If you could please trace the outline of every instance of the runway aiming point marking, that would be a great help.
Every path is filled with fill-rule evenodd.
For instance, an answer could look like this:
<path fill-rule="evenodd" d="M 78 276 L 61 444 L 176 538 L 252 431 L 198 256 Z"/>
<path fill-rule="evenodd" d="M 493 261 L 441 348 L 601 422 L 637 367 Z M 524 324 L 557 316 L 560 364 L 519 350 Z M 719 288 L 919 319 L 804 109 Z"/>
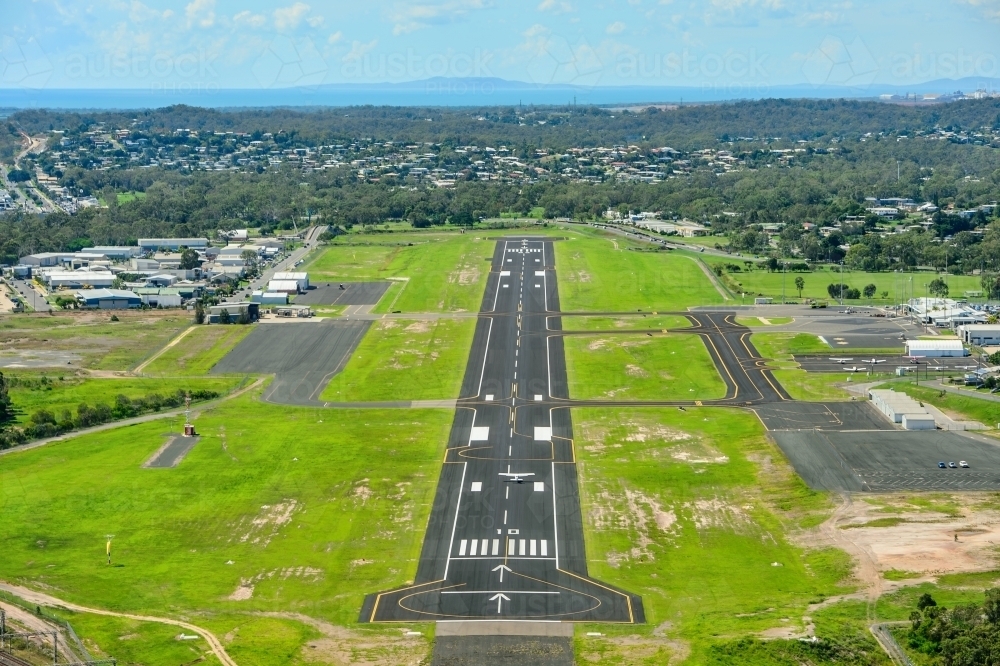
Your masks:
<path fill-rule="evenodd" d="M 487 441 L 489 436 L 489 426 L 476 426 L 471 428 L 471 432 L 470 441 Z"/>

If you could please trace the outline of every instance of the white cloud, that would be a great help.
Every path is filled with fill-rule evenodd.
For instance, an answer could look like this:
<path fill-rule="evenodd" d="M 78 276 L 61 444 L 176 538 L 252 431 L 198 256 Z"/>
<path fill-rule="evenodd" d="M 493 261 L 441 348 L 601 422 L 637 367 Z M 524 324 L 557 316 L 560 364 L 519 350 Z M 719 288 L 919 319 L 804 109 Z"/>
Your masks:
<path fill-rule="evenodd" d="M 565 0 L 543 0 L 537 7 L 537 10 L 543 12 L 552 12 L 557 14 L 570 12 L 574 10 L 571 3 Z"/>
<path fill-rule="evenodd" d="M 327 40 L 329 44 L 335 44 L 342 40 L 343 35 L 341 31 L 337 31 L 337 32 L 330 34 Z"/>
<path fill-rule="evenodd" d="M 309 17 L 306 20 L 310 27 L 317 28 L 324 24 L 325 20 L 324 16 L 317 15 Z"/>
<path fill-rule="evenodd" d="M 246 26 L 254 28 L 259 28 L 265 25 L 266 21 L 266 17 L 261 14 L 254 14 L 249 11 L 245 10 L 234 15 L 232 19 L 233 23 L 239 26 Z"/>
<path fill-rule="evenodd" d="M 129 6 L 129 19 L 135 23 L 139 23 L 150 20 L 161 20 L 169 18 L 173 16 L 173 12 L 169 10 L 161 12 L 146 6 L 137 0 L 133 0 Z"/>
<path fill-rule="evenodd" d="M 606 27 L 606 32 L 609 34 L 619 34 L 623 32 L 627 26 L 622 21 L 617 21 L 610 24 Z"/>
<path fill-rule="evenodd" d="M 389 18 L 393 23 L 393 34 L 398 35 L 408 33 L 434 25 L 443 25 L 464 19 L 472 11 L 488 8 L 492 6 L 491 0 L 445 0 L 436 2 L 410 3 L 397 3 L 389 14 Z"/>
<path fill-rule="evenodd" d="M 273 13 L 274 25 L 277 30 L 284 30 L 295 29 L 306 16 L 311 9 L 309 5 L 302 2 L 297 2 L 290 6 L 276 9 Z"/>
<path fill-rule="evenodd" d="M 363 43 L 356 40 L 352 44 L 352 49 L 341 59 L 345 62 L 351 62 L 359 60 L 366 54 L 372 50 L 377 46 L 377 39 L 367 43 Z"/>
<path fill-rule="evenodd" d="M 215 4 L 215 0 L 192 0 L 185 8 L 185 13 L 187 20 L 187 24 L 189 28 L 196 24 L 200 27 L 205 28 L 211 27 L 215 22 L 215 14 L 214 10 Z"/>
<path fill-rule="evenodd" d="M 731 25 L 744 26 L 757 24 L 762 18 L 775 17 L 786 17 L 795 14 L 786 5 L 785 0 L 711 0 L 710 5 L 704 14 L 704 22 L 710 25 Z M 792 0 L 793 4 L 798 0 Z M 804 11 L 804 7 L 798 10 Z M 797 3 L 801 5 L 801 0 Z"/>
<path fill-rule="evenodd" d="M 978 8 L 988 18 L 994 20 L 1000 20 L 1000 0 L 955 0 L 960 4 L 964 4 Z"/>

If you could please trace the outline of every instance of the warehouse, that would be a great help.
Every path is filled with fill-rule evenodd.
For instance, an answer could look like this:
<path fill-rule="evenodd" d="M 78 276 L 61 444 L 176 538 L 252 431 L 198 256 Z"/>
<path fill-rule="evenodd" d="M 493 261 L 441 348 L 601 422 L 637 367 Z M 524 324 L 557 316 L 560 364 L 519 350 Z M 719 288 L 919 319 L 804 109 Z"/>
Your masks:
<path fill-rule="evenodd" d="M 138 239 L 138 246 L 145 252 L 152 251 L 156 251 L 162 248 L 166 248 L 172 250 L 179 250 L 180 248 L 203 249 L 208 246 L 208 238 L 148 238 L 146 239 Z"/>
<path fill-rule="evenodd" d="M 969 352 L 965 349 L 961 340 L 907 340 L 905 344 L 906 346 L 906 355 L 912 357 L 961 357 L 968 356 Z"/>
<path fill-rule="evenodd" d="M 207 318 L 207 322 L 211 324 L 217 324 L 228 323 L 232 324 L 241 323 L 251 323 L 259 319 L 259 304 L 250 302 L 243 302 L 239 303 L 229 303 L 210 306 Z"/>
<path fill-rule="evenodd" d="M 933 416 L 928 413 L 926 408 L 908 395 L 885 389 L 870 389 L 869 396 L 873 405 L 888 418 L 891 422 L 901 424 L 904 430 L 932 430 L 937 427 Z"/>
<path fill-rule="evenodd" d="M 298 285 L 299 291 L 304 292 L 310 289 L 308 273 L 304 272 L 277 272 L 272 276 L 272 280 L 281 281 L 295 281 Z"/>
<path fill-rule="evenodd" d="M 283 292 L 272 292 L 254 291 L 251 295 L 251 302 L 252 302 L 264 305 L 287 305 L 288 301 L 288 294 Z"/>
<path fill-rule="evenodd" d="M 138 308 L 142 303 L 141 297 L 132 291 L 111 289 L 81 289 L 76 292 L 77 301 L 85 308 L 110 309 L 121 309 Z"/>
<path fill-rule="evenodd" d="M 288 294 L 298 294 L 300 290 L 298 281 L 292 280 L 281 280 L 273 279 L 268 282 L 267 289 L 268 292 L 280 292 Z"/>
<path fill-rule="evenodd" d="M 1000 345 L 1000 325 L 994 324 L 970 324 L 959 327 L 958 332 L 959 336 L 965 343 L 978 346 L 996 346 Z"/>

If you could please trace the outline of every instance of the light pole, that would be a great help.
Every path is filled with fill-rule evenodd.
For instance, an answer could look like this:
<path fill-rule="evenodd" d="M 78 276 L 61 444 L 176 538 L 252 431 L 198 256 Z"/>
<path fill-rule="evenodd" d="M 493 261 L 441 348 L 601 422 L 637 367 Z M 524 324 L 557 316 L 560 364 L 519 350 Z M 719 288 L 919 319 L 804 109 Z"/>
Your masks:
<path fill-rule="evenodd" d="M 844 263 L 842 260 L 840 263 L 840 305 L 843 306 L 844 302 L 844 292 L 843 271 Z"/>
<path fill-rule="evenodd" d="M 787 261 L 784 261 L 782 265 L 783 270 L 782 271 L 783 278 L 782 283 L 782 304 L 785 304 L 785 290 L 787 267 Z"/>

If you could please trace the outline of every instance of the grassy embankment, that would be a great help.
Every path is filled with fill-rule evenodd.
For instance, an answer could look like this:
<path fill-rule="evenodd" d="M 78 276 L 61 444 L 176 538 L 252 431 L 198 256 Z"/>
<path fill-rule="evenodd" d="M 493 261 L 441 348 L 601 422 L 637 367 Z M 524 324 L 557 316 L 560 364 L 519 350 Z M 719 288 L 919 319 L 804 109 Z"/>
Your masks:
<path fill-rule="evenodd" d="M 432 320 L 382 320 L 375 322 L 358 347 L 342 372 L 334 376 L 321 395 L 321 400 L 338 401 L 417 400 L 458 398 L 476 325 L 475 318 Z"/>
<path fill-rule="evenodd" d="M 185 336 L 182 340 L 159 356 L 143 369 L 142 374 L 152 376 L 171 377 L 207 375 L 213 366 L 238 344 L 253 330 L 253 326 L 213 326 L 199 326 Z"/>
<path fill-rule="evenodd" d="M 282 664 L 303 659 L 303 642 L 319 634 L 291 618 L 257 617 L 258 612 L 298 613 L 352 629 L 336 638 L 354 658 L 392 664 L 425 656 L 429 646 L 424 638 L 400 644 L 398 628 L 357 627 L 357 614 L 365 593 L 398 586 L 412 579 L 452 414 L 448 411 L 341 411 L 265 405 L 249 394 L 202 413 L 195 422 L 203 438 L 177 469 L 145 470 L 140 465 L 161 445 L 171 428 L 159 421 L 84 437 L 6 457 L 0 471 L 1 543 L 0 578 L 43 588 L 75 602 L 118 611 L 187 618 L 216 632 L 240 664 Z M 133 661 L 159 663 L 188 654 L 175 641 L 177 630 L 80 615 L 72 619 L 78 630 L 108 653 Z M 115 533 L 114 566 L 104 563 L 104 534 Z M 203 651 L 201 640 L 190 642 Z"/>

